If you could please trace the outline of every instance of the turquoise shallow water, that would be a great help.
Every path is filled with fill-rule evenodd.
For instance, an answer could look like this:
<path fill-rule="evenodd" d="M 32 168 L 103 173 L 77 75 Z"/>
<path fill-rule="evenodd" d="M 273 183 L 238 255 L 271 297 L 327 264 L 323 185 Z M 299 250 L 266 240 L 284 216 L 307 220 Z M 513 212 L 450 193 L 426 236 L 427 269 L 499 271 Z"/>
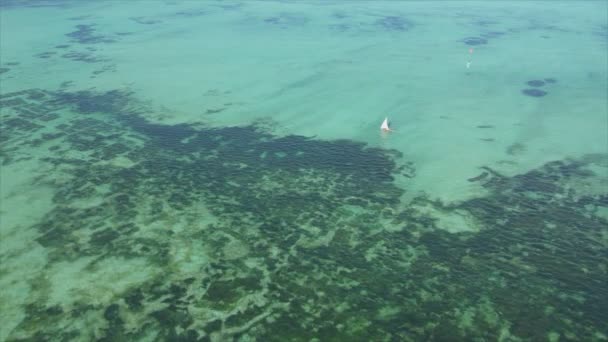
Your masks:
<path fill-rule="evenodd" d="M 603 341 L 608 339 L 608 190 L 608 3 L 602 1 L 574 2 L 255 1 L 247 2 L 199 1 L 3 1 L 0 6 L 0 320 L 0 340 L 381 341 Z M 394 132 L 382 134 L 378 126 L 388 116 Z"/>

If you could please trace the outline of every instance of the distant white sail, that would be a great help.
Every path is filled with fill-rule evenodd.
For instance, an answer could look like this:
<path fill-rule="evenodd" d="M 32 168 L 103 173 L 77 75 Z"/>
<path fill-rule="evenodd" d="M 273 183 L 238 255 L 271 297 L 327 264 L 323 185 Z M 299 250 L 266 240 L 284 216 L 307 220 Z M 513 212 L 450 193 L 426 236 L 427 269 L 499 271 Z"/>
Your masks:
<path fill-rule="evenodd" d="M 381 130 L 385 131 L 389 131 L 390 129 L 388 125 L 388 118 L 385 118 L 385 119 L 382 124 L 381 126 Z"/>

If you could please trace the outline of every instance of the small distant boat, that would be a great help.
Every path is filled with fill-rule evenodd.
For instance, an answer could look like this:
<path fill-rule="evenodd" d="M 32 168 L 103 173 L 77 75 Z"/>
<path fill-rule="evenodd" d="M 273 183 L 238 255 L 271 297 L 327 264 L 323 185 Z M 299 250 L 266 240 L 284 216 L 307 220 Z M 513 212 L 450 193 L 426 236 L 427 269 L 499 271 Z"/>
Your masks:
<path fill-rule="evenodd" d="M 380 128 L 381 128 L 382 131 L 387 132 L 391 131 L 391 130 L 388 124 L 388 118 L 385 118 Z"/>

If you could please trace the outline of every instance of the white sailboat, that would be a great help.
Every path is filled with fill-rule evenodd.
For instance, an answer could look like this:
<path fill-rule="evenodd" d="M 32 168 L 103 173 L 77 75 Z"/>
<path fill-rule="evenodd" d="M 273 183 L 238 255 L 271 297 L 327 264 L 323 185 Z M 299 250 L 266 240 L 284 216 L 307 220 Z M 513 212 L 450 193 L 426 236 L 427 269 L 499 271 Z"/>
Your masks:
<path fill-rule="evenodd" d="M 388 122 L 388 118 L 385 118 L 380 128 L 381 128 L 382 131 L 386 131 L 387 132 L 392 130 L 389 127 Z"/>

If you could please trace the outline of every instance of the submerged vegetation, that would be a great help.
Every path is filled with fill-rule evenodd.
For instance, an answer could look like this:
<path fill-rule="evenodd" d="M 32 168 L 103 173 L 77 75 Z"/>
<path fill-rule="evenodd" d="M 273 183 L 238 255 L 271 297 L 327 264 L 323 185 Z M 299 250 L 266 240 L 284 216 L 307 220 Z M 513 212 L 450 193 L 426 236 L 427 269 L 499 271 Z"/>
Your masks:
<path fill-rule="evenodd" d="M 488 167 L 468 181 L 487 190 L 484 196 L 449 205 L 420 196 L 405 204 L 401 200 L 404 191 L 393 184 L 394 176 L 415 174 L 414 168 L 396 151 L 373 148 L 351 141 L 325 141 L 296 136 L 274 137 L 260 126 L 216 128 L 156 124 L 141 118 L 148 109 L 127 92 L 117 90 L 100 93 L 31 90 L 1 95 L 2 143 L 2 167 L 17 167 L 21 162 L 36 161 L 53 172 L 37 177 L 36 185 L 54 188 L 52 209 L 34 226 L 37 243 L 44 248 L 46 258 L 39 274 L 29 281 L 25 302 L 7 301 L 3 305 L 22 318 L 15 321 L 8 340 L 132 340 L 136 339 L 301 341 L 317 340 L 548 340 L 605 340 L 608 335 L 607 294 L 608 251 L 606 175 L 607 155 L 591 155 L 575 160 L 555 161 L 511 178 Z M 476 229 L 453 234 L 441 219 L 447 215 L 460 216 Z M 23 251 L 5 251 L 2 274 L 19 262 Z"/>
<path fill-rule="evenodd" d="M 574 159 L 556 160 L 518 174 L 504 174 L 490 165 L 480 165 L 480 170 L 466 181 L 480 195 L 458 203 L 445 203 L 422 194 L 404 196 L 409 189 L 396 186 L 401 176 L 416 181 L 416 166 L 398 151 L 376 148 L 350 140 L 327 141 L 293 135 L 275 136 L 271 119 L 250 126 L 213 128 L 198 124 L 167 125 L 148 121 L 156 111 L 127 90 L 72 91 L 83 84 L 76 78 L 62 83 L 57 91 L 34 89 L 0 94 L 0 167 L 17 181 L 3 182 L 0 236 L 0 341 L 130 341 L 134 340 L 215 341 L 608 341 L 608 155 L 587 155 Z M 37 44 L 31 54 L 54 75 L 66 75 L 47 66 L 64 58 L 74 62 L 67 70 L 92 63 L 89 78 L 103 77 L 119 69 L 111 57 L 124 47 L 163 36 L 175 43 L 195 35 L 183 22 L 218 24 L 213 14 L 229 11 L 242 30 L 234 36 L 257 29 L 282 32 L 326 27 L 328 35 L 389 39 L 387 47 L 416 46 L 410 38 L 431 42 L 424 31 L 446 27 L 424 22 L 430 14 L 415 9 L 390 12 L 357 6 L 342 9 L 327 3 L 329 22 L 306 8 L 287 7 L 262 15 L 245 3 L 209 3 L 175 7 L 178 2 L 168 1 L 169 13 L 141 14 L 125 18 L 129 30 L 114 32 L 116 22 L 90 14 L 70 17 L 70 28 L 46 46 Z M 520 22 L 519 13 L 507 11 L 497 17 L 484 17 L 462 8 L 439 14 L 463 19 L 470 31 L 446 32 L 447 45 L 481 51 L 529 31 L 544 39 L 570 30 L 555 25 L 556 17 L 535 15 Z M 511 90 L 541 105 L 553 87 L 568 85 L 568 78 L 539 78 L 521 79 L 524 88 Z M 205 118 L 224 115 L 233 104 L 229 90 L 212 89 L 203 95 Z M 0 8 L 75 6 L 74 1 L 4 0 Z M 28 60 L 1 63 L 0 76 L 4 79 L 23 77 L 25 66 L 37 71 Z M 507 145 L 502 163 L 511 163 L 534 147 L 530 141 Z M 608 25 L 597 25 L 579 29 L 607 44 Z M 506 124 L 483 121 L 473 127 L 489 136 Z M 419 52 L 402 54 L 400 63 L 436 50 L 435 42 Z M 314 73 L 283 88 L 299 88 L 320 78 Z M 501 136 L 479 138 L 490 145 L 499 145 Z M 264 44 L 264 55 L 283 58 Z M 343 47 L 332 42 L 332 54 Z M 208 30 L 211 39 L 222 31 Z M 180 22 L 179 30 L 170 26 L 171 21 Z M 364 49 L 383 51 L 373 44 Z M 295 58 L 288 65 L 301 65 Z"/>

